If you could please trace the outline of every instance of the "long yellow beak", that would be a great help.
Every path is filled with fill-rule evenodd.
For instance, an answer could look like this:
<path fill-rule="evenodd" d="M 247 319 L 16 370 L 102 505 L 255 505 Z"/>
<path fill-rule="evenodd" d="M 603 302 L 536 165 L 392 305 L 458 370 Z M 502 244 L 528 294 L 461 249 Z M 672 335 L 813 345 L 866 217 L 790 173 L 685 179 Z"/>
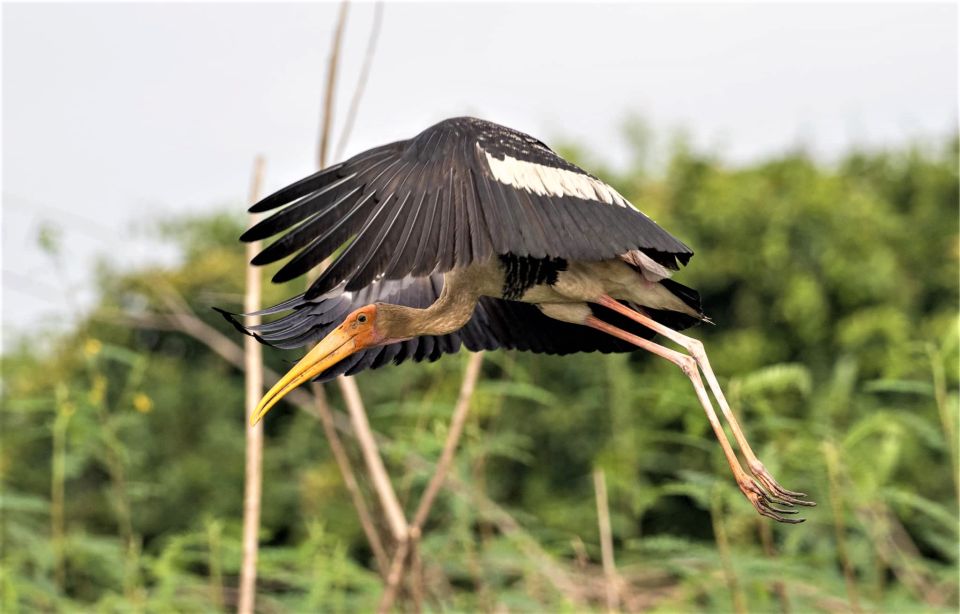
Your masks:
<path fill-rule="evenodd" d="M 310 380 L 360 349 L 357 342 L 355 334 L 345 332 L 342 326 L 334 330 L 318 344 L 280 379 L 260 401 L 257 407 L 250 417 L 250 425 L 255 426 L 270 410 L 277 403 L 290 392 L 302 384 Z"/>

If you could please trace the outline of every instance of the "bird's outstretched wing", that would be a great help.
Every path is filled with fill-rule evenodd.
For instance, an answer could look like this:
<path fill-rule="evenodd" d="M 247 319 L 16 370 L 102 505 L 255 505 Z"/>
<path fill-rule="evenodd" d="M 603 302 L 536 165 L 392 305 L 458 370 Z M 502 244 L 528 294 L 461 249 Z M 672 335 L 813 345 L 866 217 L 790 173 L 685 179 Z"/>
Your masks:
<path fill-rule="evenodd" d="M 375 369 L 388 364 L 398 364 L 407 360 L 432 362 L 444 355 L 458 352 L 463 345 L 471 351 L 490 350 L 501 348 L 550 354 L 599 351 L 605 353 L 634 351 L 635 346 L 591 328 L 559 321 L 546 316 L 534 305 L 489 297 L 481 297 L 471 318 L 464 327 L 449 335 L 416 337 L 405 341 L 358 352 L 317 377 L 316 381 L 326 381 L 342 374 L 351 375 L 369 368 Z M 285 316 L 268 323 L 247 327 L 233 314 L 218 310 L 242 332 L 253 335 L 263 342 L 282 349 L 313 345 L 325 337 L 354 310 L 369 303 L 382 302 L 424 309 L 437 300 L 444 286 L 442 273 L 429 276 L 377 281 L 356 292 L 344 291 L 342 285 L 330 293 L 313 299 L 300 295 L 255 314 L 270 315 L 288 312 Z M 592 306 L 599 317 L 639 336 L 650 338 L 653 332 L 601 306 Z M 668 324 L 680 330 L 696 323 L 696 319 L 676 313 L 652 311 L 654 319 L 673 318 Z"/>
<path fill-rule="evenodd" d="M 411 139 L 374 148 L 299 181 L 261 200 L 250 209 L 257 213 L 284 207 L 254 226 L 240 237 L 247 242 L 285 233 L 254 258 L 253 264 L 267 264 L 294 255 L 272 278 L 278 283 L 300 276 L 343 247 L 335 261 L 312 284 L 305 297 L 314 298 L 329 292 L 345 281 L 345 290 L 356 291 L 378 279 L 394 280 L 440 273 L 500 254 L 602 261 L 637 248 L 670 269 L 686 263 L 693 251 L 630 204 L 611 187 L 563 159 L 538 140 L 508 128 L 473 118 L 455 118 L 438 123 Z"/>

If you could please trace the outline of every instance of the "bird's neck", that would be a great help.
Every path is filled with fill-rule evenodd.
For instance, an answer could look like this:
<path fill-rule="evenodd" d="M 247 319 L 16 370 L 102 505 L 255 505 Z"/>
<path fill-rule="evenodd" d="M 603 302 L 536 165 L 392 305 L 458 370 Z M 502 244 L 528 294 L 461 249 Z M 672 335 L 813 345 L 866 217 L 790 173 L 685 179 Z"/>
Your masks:
<path fill-rule="evenodd" d="M 378 304 L 378 317 L 385 316 L 386 329 L 385 333 L 388 337 L 398 339 L 419 336 L 436 336 L 448 334 L 460 329 L 469 321 L 478 300 L 478 294 L 465 288 L 460 288 L 455 284 L 445 283 L 441 296 L 429 307 L 421 309 L 391 304 Z"/>

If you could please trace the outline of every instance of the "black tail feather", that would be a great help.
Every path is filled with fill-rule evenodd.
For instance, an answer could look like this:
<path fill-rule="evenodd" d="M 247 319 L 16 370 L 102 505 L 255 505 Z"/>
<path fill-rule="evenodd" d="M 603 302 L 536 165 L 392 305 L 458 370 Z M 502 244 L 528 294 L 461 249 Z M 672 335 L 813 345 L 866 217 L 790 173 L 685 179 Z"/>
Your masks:
<path fill-rule="evenodd" d="M 659 281 L 659 283 L 703 318 L 701 319 L 707 319 L 703 311 L 702 307 L 700 294 L 692 288 L 683 285 L 670 279 L 666 278 Z"/>

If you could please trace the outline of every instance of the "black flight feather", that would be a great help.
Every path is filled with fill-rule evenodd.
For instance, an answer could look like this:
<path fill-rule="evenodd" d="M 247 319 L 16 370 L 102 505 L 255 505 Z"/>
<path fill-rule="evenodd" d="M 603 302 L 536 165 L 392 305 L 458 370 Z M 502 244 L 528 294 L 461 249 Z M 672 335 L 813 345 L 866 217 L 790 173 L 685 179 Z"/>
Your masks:
<path fill-rule="evenodd" d="M 585 186 L 600 185 L 599 180 L 563 159 L 537 139 L 494 123 L 466 117 L 442 121 L 410 139 L 375 148 L 283 188 L 250 208 L 257 213 L 287 206 L 243 234 L 244 241 L 287 233 L 253 261 L 261 265 L 293 254 L 293 258 L 279 271 L 274 281 L 285 281 L 303 274 L 352 240 L 335 270 L 318 278 L 307 295 L 314 297 L 325 295 L 345 280 L 354 289 L 380 277 L 397 280 L 407 276 L 441 272 L 508 253 L 524 256 L 588 260 L 610 259 L 632 249 L 641 250 L 659 263 L 674 267 L 689 260 L 692 251 L 632 206 L 583 198 L 590 190 L 574 194 L 565 187 L 568 180 Z M 541 193 L 545 186 L 523 184 L 528 171 L 544 178 L 563 171 L 563 180 Z M 491 160 L 498 160 L 503 168 L 521 168 L 516 177 L 495 177 Z M 391 216 L 384 207 L 402 207 L 403 211 Z M 387 250 L 387 257 L 372 253 Z"/>

